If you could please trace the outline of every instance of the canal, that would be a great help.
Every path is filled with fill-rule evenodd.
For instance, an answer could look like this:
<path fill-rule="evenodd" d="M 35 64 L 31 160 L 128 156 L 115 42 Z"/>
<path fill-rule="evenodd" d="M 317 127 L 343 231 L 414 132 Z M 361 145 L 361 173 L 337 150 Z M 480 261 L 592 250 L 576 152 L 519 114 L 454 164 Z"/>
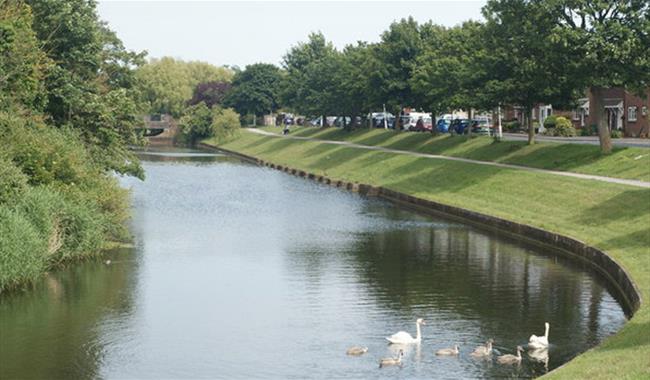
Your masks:
<path fill-rule="evenodd" d="M 555 253 L 442 218 L 418 214 L 382 200 L 367 198 L 210 152 L 174 149 L 153 151 L 141 155 L 148 180 L 122 179 L 123 185 L 132 189 L 134 248 L 114 250 L 99 258 L 50 273 L 31 290 L 4 295 L 0 300 L 0 378 L 425 378 L 475 378 L 534 377 L 556 368 L 618 330 L 627 321 L 608 284 L 590 270 Z M 516 345 L 525 345 L 531 334 L 543 335 L 545 321 L 551 323 L 548 356 L 525 354 L 520 366 L 501 366 L 493 360 L 475 360 L 468 353 L 491 337 L 497 353 L 514 353 Z M 414 335 L 416 318 L 426 319 L 421 344 L 405 347 L 404 366 L 378 369 L 378 359 L 395 355 L 400 348 L 389 345 L 384 338 L 402 329 Z M 459 357 L 437 357 L 434 350 L 460 344 Z M 346 356 L 346 348 L 355 345 L 368 346 L 368 353 L 359 357 Z"/>

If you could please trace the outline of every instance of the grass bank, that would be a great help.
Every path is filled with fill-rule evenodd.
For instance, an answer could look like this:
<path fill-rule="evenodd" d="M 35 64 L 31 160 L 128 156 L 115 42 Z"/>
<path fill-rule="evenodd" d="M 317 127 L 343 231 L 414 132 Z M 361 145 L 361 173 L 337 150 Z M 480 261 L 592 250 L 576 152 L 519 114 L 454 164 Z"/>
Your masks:
<path fill-rule="evenodd" d="M 390 130 L 364 128 L 348 132 L 340 128 L 293 127 L 290 135 L 328 140 L 345 141 L 363 145 L 380 146 L 393 149 L 504 163 L 544 169 L 564 171 L 626 179 L 650 181 L 650 149 L 638 148 L 615 147 L 612 154 L 606 157 L 600 155 L 598 146 L 583 144 L 566 144 L 551 142 L 539 142 L 531 147 L 524 141 L 503 141 L 495 144 L 492 138 L 485 136 L 470 138 L 466 136 L 452 136 L 448 134 L 433 136 L 428 133 L 400 133 Z M 281 127 L 263 127 L 262 130 L 279 134 L 283 131 Z"/>
<path fill-rule="evenodd" d="M 448 204 L 534 226 L 579 239 L 608 253 L 631 274 L 642 293 L 642 306 L 619 333 L 607 339 L 598 347 L 578 357 L 566 365 L 548 375 L 549 378 L 595 378 L 600 379 L 623 378 L 647 378 L 650 373 L 650 308 L 647 302 L 650 298 L 650 190 L 615 184 L 457 162 L 414 157 L 398 154 L 312 142 L 269 137 L 243 132 L 240 137 L 222 145 L 223 148 L 331 178 L 380 186 L 421 198 Z M 392 137 L 378 136 L 377 132 L 354 132 L 353 136 L 390 140 L 404 144 L 411 139 L 422 138 L 417 134 L 401 134 Z M 635 179 L 650 177 L 650 167 L 646 167 Z M 588 167 L 596 167 L 602 164 L 595 160 Z M 334 130 L 319 133 L 345 133 Z M 470 144 L 483 139 L 471 139 Z M 549 163 L 554 158 L 544 157 Z M 213 141 L 207 140 L 209 144 L 218 145 Z M 601 175 L 611 175 L 607 173 L 597 172 Z M 492 154 L 496 161 L 499 155 Z"/>

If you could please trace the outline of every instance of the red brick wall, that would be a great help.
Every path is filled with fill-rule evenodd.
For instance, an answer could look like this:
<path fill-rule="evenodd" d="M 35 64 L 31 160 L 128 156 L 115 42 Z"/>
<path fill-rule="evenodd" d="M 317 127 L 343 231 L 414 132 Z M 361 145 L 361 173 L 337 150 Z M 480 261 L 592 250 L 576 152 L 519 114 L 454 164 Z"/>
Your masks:
<path fill-rule="evenodd" d="M 643 116 L 643 107 L 650 109 L 650 88 L 646 93 L 646 98 L 644 99 L 629 93 L 625 93 L 624 104 L 624 130 L 626 136 L 635 137 L 648 137 L 650 130 L 649 116 L 650 110 Z M 629 107 L 636 107 L 636 121 L 629 120 Z"/>

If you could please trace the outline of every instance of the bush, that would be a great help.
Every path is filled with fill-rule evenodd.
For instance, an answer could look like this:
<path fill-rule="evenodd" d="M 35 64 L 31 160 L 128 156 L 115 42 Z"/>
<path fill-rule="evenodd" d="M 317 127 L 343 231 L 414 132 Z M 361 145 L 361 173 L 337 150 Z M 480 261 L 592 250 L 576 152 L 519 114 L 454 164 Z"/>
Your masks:
<path fill-rule="evenodd" d="M 546 118 L 545 119 L 543 123 L 544 128 L 547 129 L 555 128 L 556 124 L 556 120 L 559 118 L 554 115 L 551 115 Z"/>
<path fill-rule="evenodd" d="M 211 127 L 212 121 L 212 112 L 204 102 L 201 102 L 187 108 L 184 115 L 180 118 L 179 123 L 181 138 L 185 143 L 192 144 L 201 139 L 210 137 L 213 135 L 213 131 Z"/>
<path fill-rule="evenodd" d="M 623 136 L 623 132 L 620 130 L 615 129 L 611 131 L 611 138 L 622 138 Z"/>
<path fill-rule="evenodd" d="M 101 171 L 88 152 L 78 133 L 70 129 L 49 127 L 35 120 L 27 120 L 11 116 L 5 113 L 0 113 L 0 151 L 5 152 L 5 156 L 13 162 L 28 178 L 28 182 L 32 185 L 45 185 L 56 182 L 66 184 L 80 184 L 86 182 L 90 178 L 102 175 Z"/>
<path fill-rule="evenodd" d="M 580 135 L 583 136 L 594 136 L 598 135 L 598 130 L 597 125 L 593 124 L 590 125 L 582 128 L 581 127 Z"/>
<path fill-rule="evenodd" d="M 15 165 L 5 158 L 0 157 L 0 204 L 6 203 L 17 198 L 27 190 L 28 186 L 28 178 Z"/>
<path fill-rule="evenodd" d="M 24 214 L 39 234 L 47 243 L 47 255 L 46 259 L 48 263 L 56 263 L 77 256 L 84 256 L 100 250 L 105 240 L 106 218 L 98 209 L 96 205 L 89 201 L 75 197 L 72 199 L 68 198 L 60 192 L 50 188 L 40 187 L 31 190 L 16 204 L 15 211 Z"/>
<path fill-rule="evenodd" d="M 512 120 L 514 121 L 503 122 L 502 125 L 504 131 L 509 132 L 519 132 L 521 129 L 521 124 L 516 120 Z"/>
<path fill-rule="evenodd" d="M 237 135 L 241 127 L 239 114 L 230 108 L 219 108 L 217 107 L 213 109 L 212 128 L 213 134 L 219 142 L 223 142 L 232 137 Z"/>
<path fill-rule="evenodd" d="M 42 237 L 28 218 L 21 213 L 11 209 L 6 205 L 0 205 L 0 269 L 0 291 L 17 285 L 27 280 L 31 281 L 39 277 L 46 268 L 44 257 L 47 247 L 47 240 Z"/>
<path fill-rule="evenodd" d="M 545 132 L 546 135 L 552 136 L 573 137 L 577 135 L 577 131 L 573 126 L 570 120 L 564 117 L 555 117 L 554 124 L 554 128 L 548 128 Z M 546 125 L 546 121 L 544 124 Z"/>

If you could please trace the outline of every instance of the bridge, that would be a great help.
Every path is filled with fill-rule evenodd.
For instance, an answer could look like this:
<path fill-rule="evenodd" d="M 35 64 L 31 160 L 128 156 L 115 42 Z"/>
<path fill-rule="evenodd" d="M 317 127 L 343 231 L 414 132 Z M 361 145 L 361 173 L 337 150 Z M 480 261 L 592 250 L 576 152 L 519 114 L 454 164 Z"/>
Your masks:
<path fill-rule="evenodd" d="M 156 141 L 159 142 L 167 142 L 171 143 L 176 134 L 177 134 L 178 128 L 175 121 L 171 115 L 163 114 L 144 115 L 144 126 L 136 129 L 136 131 L 142 133 L 142 136 L 147 137 L 152 142 Z"/>

